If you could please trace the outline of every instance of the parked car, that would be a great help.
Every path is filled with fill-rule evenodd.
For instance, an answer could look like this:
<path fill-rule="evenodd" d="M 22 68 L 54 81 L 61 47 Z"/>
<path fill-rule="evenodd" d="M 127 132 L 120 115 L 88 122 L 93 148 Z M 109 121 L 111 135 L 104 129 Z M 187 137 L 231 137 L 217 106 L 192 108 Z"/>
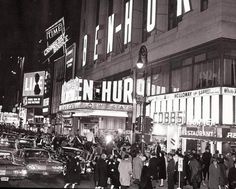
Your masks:
<path fill-rule="evenodd" d="M 39 148 L 23 148 L 25 149 L 21 149 L 17 152 L 18 160 L 24 162 L 22 163 L 26 165 L 26 168 L 28 172 L 29 177 L 40 175 L 38 176 L 56 176 L 61 174 L 62 176 L 63 168 L 63 163 L 60 162 L 52 159 L 49 152 L 46 150 Z"/>
<path fill-rule="evenodd" d="M 26 169 L 25 165 L 17 163 L 15 160 L 14 152 L 9 150 L 0 150 L 0 181 L 5 181 L 7 182 L 11 180 L 25 179 L 27 176 L 27 169 Z"/>

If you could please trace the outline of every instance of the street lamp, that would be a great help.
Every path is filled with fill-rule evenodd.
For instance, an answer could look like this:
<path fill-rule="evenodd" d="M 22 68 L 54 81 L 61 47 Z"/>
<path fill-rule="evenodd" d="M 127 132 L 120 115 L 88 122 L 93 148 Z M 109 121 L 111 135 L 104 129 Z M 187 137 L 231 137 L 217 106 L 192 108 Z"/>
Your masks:
<path fill-rule="evenodd" d="M 146 125 L 145 126 L 146 114 L 146 106 L 147 88 L 147 65 L 148 61 L 147 56 L 148 54 L 147 49 L 145 45 L 142 45 L 140 48 L 139 53 L 139 57 L 137 62 L 136 65 L 138 69 L 142 69 L 143 67 L 144 73 L 144 93 L 142 105 L 143 105 L 142 114 L 141 134 L 141 150 L 143 154 L 144 152 L 144 129 Z"/>

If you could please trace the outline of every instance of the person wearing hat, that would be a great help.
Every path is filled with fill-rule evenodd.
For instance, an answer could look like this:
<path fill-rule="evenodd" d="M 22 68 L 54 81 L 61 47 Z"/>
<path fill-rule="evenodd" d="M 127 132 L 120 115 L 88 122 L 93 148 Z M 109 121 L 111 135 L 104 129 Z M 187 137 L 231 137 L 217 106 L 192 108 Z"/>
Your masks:
<path fill-rule="evenodd" d="M 232 166 L 229 170 L 228 177 L 229 185 L 229 189 L 235 189 L 236 187 L 236 161 L 234 161 L 234 163 L 233 168 Z"/>
<path fill-rule="evenodd" d="M 128 154 L 125 154 L 124 157 L 119 164 L 118 168 L 120 175 L 120 177 L 121 189 L 125 189 L 129 188 L 130 184 L 131 186 L 132 169 L 132 164 Z"/>
<path fill-rule="evenodd" d="M 174 154 L 170 153 L 169 152 L 167 157 L 168 161 L 167 167 L 168 183 L 168 189 L 174 189 L 175 182 L 174 178 L 175 170 L 175 162 L 173 158 Z"/>
<path fill-rule="evenodd" d="M 212 162 L 209 168 L 209 181 L 208 185 L 209 189 L 219 189 L 220 187 L 220 168 L 218 164 L 217 159 L 218 158 L 214 157 L 212 158 Z"/>

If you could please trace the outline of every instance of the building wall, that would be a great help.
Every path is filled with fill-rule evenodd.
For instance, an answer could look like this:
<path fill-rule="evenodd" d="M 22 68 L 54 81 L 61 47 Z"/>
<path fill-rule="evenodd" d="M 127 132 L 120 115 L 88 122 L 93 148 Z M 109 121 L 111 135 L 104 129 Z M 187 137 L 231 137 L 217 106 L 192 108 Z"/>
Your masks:
<path fill-rule="evenodd" d="M 161 1 L 157 1 L 157 24 L 155 28 L 144 43 L 147 47 L 148 51 L 148 58 L 149 62 L 153 62 L 174 54 L 202 44 L 222 37 L 235 39 L 236 37 L 235 29 L 236 25 L 234 22 L 236 15 L 235 10 L 235 2 L 231 0 L 223 1 L 225 0 L 209 0 L 208 9 L 202 12 L 200 10 L 200 1 L 191 1 L 192 7 L 192 11 L 183 15 L 182 21 L 178 23 L 178 26 L 168 31 L 167 32 L 168 19 L 168 2 L 163 0 Z M 138 51 L 141 44 L 141 40 L 140 36 L 144 29 L 143 30 L 141 22 L 142 6 L 142 1 L 133 1 L 133 15 L 132 38 L 132 43 L 123 47 L 126 49 L 120 53 L 110 56 L 101 63 L 94 63 L 90 58 L 88 62 L 92 66 L 85 72 L 83 72 L 84 76 L 94 79 L 101 79 L 129 69 L 133 68 L 138 58 Z M 90 19 L 94 17 L 95 11 L 91 11 L 89 15 L 85 14 L 86 18 L 85 20 L 90 36 L 88 57 L 91 57 L 91 52 L 93 51 L 94 35 L 95 28 L 94 21 Z M 118 22 L 117 17 L 124 17 L 124 4 L 114 1 L 115 24 Z M 106 19 L 106 22 L 98 21 L 101 23 L 107 23 L 107 17 L 101 13 L 99 19 Z M 101 43 L 99 48 L 103 48 L 104 37 L 101 33 Z M 87 3 L 87 6 L 92 7 L 97 3 Z M 80 48 L 79 53 L 79 57 L 82 57 L 82 51 Z M 122 18 L 118 18 L 119 22 L 123 25 Z M 122 45 L 123 37 L 121 34 L 121 47 Z M 81 65 L 81 59 L 76 63 Z M 102 10 L 105 11 L 105 6 Z M 101 1 L 99 2 L 103 3 L 105 2 Z M 118 7 L 122 5 L 122 8 Z"/>

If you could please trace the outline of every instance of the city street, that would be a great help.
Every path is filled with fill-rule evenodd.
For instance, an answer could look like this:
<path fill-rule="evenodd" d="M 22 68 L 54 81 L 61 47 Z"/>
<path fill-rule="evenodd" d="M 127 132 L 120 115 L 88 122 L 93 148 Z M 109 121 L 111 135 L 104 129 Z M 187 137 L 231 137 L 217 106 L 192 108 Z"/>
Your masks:
<path fill-rule="evenodd" d="M 47 179 L 37 178 L 39 179 L 26 180 L 18 182 L 2 183 L 0 183 L 0 187 L 3 188 L 10 188 L 14 187 L 21 188 L 63 188 L 65 184 L 64 180 L 61 178 L 51 178 Z M 94 189 L 94 184 L 92 180 L 82 180 L 80 184 L 79 185 L 75 185 L 75 188 L 86 189 Z M 164 181 L 164 187 L 159 187 L 159 186 L 158 182 L 157 185 L 156 189 L 166 189 L 167 187 L 167 183 L 168 182 Z M 129 189 L 137 189 L 139 188 L 138 185 L 134 184 L 132 184 Z M 184 185 L 184 189 L 191 189 L 193 188 L 189 185 L 185 186 Z M 207 186 L 201 185 L 201 188 L 199 189 L 207 189 Z M 71 184 L 70 186 L 67 188 L 71 188 Z M 177 188 L 177 186 L 174 187 Z M 109 186 L 108 188 L 110 188 Z"/>

